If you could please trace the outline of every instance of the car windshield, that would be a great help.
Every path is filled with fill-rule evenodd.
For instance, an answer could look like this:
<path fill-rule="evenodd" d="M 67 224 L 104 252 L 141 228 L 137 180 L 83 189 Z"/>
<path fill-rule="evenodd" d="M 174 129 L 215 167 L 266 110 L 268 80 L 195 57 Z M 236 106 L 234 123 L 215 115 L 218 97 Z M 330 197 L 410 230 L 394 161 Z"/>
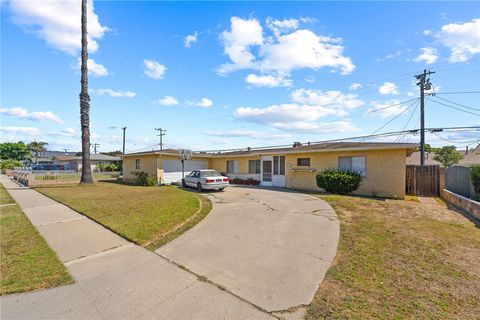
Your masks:
<path fill-rule="evenodd" d="M 201 177 L 214 177 L 221 176 L 219 172 L 215 170 L 207 170 L 205 171 L 201 171 Z"/>

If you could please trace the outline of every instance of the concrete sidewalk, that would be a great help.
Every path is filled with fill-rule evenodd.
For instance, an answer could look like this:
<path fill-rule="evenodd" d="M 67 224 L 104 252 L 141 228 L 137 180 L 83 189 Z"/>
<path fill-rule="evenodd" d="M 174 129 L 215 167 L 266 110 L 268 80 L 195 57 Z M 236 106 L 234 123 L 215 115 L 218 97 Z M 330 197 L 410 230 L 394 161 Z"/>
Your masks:
<path fill-rule="evenodd" d="M 156 254 L 127 241 L 82 215 L 31 189 L 22 187 L 2 175 L 0 181 L 4 185 L 48 243 L 66 265 L 76 282 L 72 285 L 28 293 L 7 295 L 0 297 L 1 319 L 226 319 L 269 319 L 273 317 L 250 304 L 211 284 L 199 280 L 197 276 L 169 262 Z"/>

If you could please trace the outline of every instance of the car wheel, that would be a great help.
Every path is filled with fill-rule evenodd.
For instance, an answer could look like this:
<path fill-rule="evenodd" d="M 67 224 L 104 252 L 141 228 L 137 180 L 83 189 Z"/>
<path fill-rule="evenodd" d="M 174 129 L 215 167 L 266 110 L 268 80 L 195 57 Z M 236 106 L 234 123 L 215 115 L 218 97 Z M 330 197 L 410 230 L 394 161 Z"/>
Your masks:
<path fill-rule="evenodd" d="M 224 188 L 220 188 L 217 190 L 222 191 L 224 190 Z"/>
<path fill-rule="evenodd" d="M 197 191 L 201 193 L 203 190 L 203 188 L 200 182 L 197 184 Z"/>
<path fill-rule="evenodd" d="M 183 178 L 181 184 L 183 188 L 186 188 L 187 187 L 186 183 L 184 179 Z"/>

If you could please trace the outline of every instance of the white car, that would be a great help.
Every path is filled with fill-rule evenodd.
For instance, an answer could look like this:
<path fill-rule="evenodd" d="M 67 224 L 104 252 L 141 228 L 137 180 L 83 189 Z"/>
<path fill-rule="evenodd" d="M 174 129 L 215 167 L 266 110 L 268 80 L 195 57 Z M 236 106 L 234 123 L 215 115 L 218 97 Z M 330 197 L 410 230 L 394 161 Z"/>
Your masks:
<path fill-rule="evenodd" d="M 182 187 L 195 187 L 200 193 L 204 190 L 215 190 L 213 189 L 222 190 L 229 185 L 229 178 L 221 175 L 218 171 L 214 170 L 194 170 L 182 180 Z"/>

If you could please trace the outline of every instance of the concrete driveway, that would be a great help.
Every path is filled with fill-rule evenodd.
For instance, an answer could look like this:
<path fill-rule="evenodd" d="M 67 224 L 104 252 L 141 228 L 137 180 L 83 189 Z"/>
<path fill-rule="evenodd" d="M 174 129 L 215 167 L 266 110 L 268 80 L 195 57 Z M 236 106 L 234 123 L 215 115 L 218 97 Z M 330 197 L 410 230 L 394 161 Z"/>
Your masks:
<path fill-rule="evenodd" d="M 214 203 L 212 211 L 202 222 L 180 237 L 159 249 L 156 253 L 200 276 L 204 276 L 213 283 L 245 301 L 271 313 L 309 304 L 336 254 L 339 235 L 339 222 L 333 209 L 325 202 L 313 196 L 281 190 L 240 187 L 231 187 L 222 192 L 214 192 L 206 194 Z"/>

